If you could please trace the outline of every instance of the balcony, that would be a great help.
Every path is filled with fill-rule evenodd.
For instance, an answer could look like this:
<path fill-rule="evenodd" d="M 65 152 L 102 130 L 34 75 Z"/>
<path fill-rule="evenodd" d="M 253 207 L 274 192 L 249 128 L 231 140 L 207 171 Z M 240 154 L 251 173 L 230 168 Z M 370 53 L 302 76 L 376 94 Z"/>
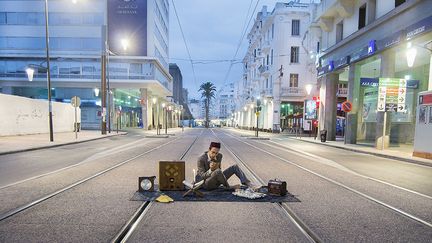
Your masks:
<path fill-rule="evenodd" d="M 317 13 L 316 20 L 320 26 L 324 31 L 328 32 L 332 31 L 333 25 L 333 20 L 339 17 L 346 18 L 351 17 L 354 13 L 355 0 L 322 0 L 318 8 Z"/>
<path fill-rule="evenodd" d="M 270 45 L 270 41 L 266 40 L 268 41 L 264 41 L 262 45 L 262 52 L 264 53 L 268 53 L 270 51 L 271 47 Z"/>
<path fill-rule="evenodd" d="M 266 77 L 268 77 L 270 74 L 270 67 L 267 65 L 260 65 L 258 69 L 261 74 L 262 75 Z"/>
<path fill-rule="evenodd" d="M 289 87 L 287 88 L 281 88 L 281 94 L 279 95 L 283 96 L 298 97 L 300 97 L 306 95 L 304 89 L 297 87 Z"/>
<path fill-rule="evenodd" d="M 267 88 L 267 89 L 262 90 L 260 93 L 261 96 L 268 97 L 273 97 L 273 90 L 271 88 Z"/>

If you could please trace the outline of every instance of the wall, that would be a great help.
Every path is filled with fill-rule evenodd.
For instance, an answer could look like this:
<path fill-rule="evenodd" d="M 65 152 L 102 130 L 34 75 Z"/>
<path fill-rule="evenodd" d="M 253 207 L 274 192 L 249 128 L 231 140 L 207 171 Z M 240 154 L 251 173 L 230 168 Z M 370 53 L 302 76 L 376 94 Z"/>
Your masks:
<path fill-rule="evenodd" d="M 45 133 L 49 133 L 48 110 L 48 102 L 44 100 L 37 100 L 16 96 L 0 94 L 0 136 L 17 135 Z M 66 103 L 52 102 L 53 108 L 53 128 L 54 132 L 69 132 L 74 131 L 74 109 L 71 104 Z M 80 123 L 80 109 L 77 107 L 77 119 Z"/>

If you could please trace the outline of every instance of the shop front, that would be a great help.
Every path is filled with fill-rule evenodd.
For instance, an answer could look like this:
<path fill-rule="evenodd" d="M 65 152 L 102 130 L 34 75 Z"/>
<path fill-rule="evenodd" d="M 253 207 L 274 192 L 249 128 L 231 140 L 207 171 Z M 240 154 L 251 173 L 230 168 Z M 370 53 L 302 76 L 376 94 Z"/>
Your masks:
<path fill-rule="evenodd" d="M 348 93 L 347 100 L 353 104 L 353 110 L 346 115 L 346 123 L 343 133 L 346 143 L 370 144 L 379 149 L 383 149 L 394 146 L 412 148 L 414 143 L 416 110 L 418 106 L 418 93 L 432 88 L 430 77 L 431 69 L 432 17 L 428 17 L 387 36 L 380 36 L 376 39 L 369 35 L 368 40 L 355 44 L 361 47 L 334 55 L 326 60 L 327 64 L 318 70 L 321 81 L 321 96 L 326 95 L 324 104 L 321 104 L 320 121 L 324 126 L 319 129 L 331 129 L 334 137 L 337 132 L 337 118 L 345 116 L 338 108 L 339 98 L 330 95 L 338 84 L 348 82 Z"/>

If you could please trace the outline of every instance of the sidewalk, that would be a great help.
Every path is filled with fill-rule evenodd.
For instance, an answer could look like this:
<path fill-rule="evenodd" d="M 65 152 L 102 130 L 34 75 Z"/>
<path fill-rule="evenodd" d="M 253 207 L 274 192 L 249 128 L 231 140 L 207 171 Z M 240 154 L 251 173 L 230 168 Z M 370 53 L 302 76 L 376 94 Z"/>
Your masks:
<path fill-rule="evenodd" d="M 0 136 L 0 155 L 35 150 L 44 148 L 55 147 L 64 145 L 80 143 L 88 141 L 100 139 L 112 136 L 124 135 L 128 132 L 122 132 L 116 133 L 115 131 L 104 135 L 101 134 L 101 131 L 91 130 L 83 130 L 78 133 L 78 139 L 75 139 L 75 132 L 70 132 L 54 133 L 54 141 L 50 142 L 49 134 L 33 134 L 29 135 L 9 136 Z"/>
<path fill-rule="evenodd" d="M 310 137 L 306 134 L 300 138 L 295 136 L 294 134 L 275 134 L 260 132 L 259 134 L 260 136 L 273 138 L 280 137 L 288 138 L 311 143 L 343 149 L 356 152 L 361 153 L 369 154 L 381 157 L 403 161 L 432 167 L 432 160 L 430 160 L 412 156 L 413 151 L 412 146 L 407 146 L 401 145 L 398 147 L 391 147 L 384 150 L 380 150 L 368 144 L 344 144 L 343 138 L 337 138 L 337 141 L 327 141 L 324 143 L 321 142 L 319 136 L 315 141 L 314 137 Z M 242 130 L 238 129 L 233 129 L 233 130 L 245 135 L 254 136 L 253 131 Z"/>

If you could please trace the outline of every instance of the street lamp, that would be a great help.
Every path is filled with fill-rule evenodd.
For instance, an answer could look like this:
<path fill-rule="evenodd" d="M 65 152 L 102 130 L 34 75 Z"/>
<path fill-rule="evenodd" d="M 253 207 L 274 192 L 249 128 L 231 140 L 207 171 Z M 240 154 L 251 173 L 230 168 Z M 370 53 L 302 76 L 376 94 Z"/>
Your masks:
<path fill-rule="evenodd" d="M 260 97 L 257 97 L 256 104 L 256 114 L 255 112 L 256 116 L 256 137 L 258 137 L 258 133 L 259 117 L 261 109 L 261 102 Z"/>
<path fill-rule="evenodd" d="M 183 123 L 181 124 L 182 130 L 183 132 L 184 130 L 183 121 L 182 117 L 183 119 L 182 114 L 183 116 L 183 105 L 180 105 L 180 108 L 179 113 L 180 111 L 179 116 L 179 120 Z"/>
<path fill-rule="evenodd" d="M 170 127 L 174 127 L 173 126 L 172 111 L 171 113 L 172 109 L 172 106 L 171 105 L 167 107 L 167 121 L 168 119 L 168 110 L 170 113 Z"/>
<path fill-rule="evenodd" d="M 50 141 L 52 142 L 54 141 L 53 130 L 52 110 L 51 91 L 51 86 L 50 67 L 49 46 L 49 41 L 48 20 L 48 0 L 45 0 L 45 32 L 46 52 L 47 72 L 47 86 L 49 109 L 49 121 Z"/>
<path fill-rule="evenodd" d="M 27 74 L 28 78 L 30 82 L 33 81 L 34 69 L 29 67 L 30 68 L 26 68 L 26 70 L 25 70 Z"/>
<path fill-rule="evenodd" d="M 123 39 L 121 39 L 121 44 L 124 51 L 126 52 L 128 48 L 129 44 L 129 39 L 125 38 Z"/>
<path fill-rule="evenodd" d="M 163 113 L 165 121 L 165 134 L 167 134 L 167 117 L 166 104 L 164 103 L 162 103 Z"/>
<path fill-rule="evenodd" d="M 311 95 L 310 94 L 312 90 L 312 86 L 313 88 L 312 84 L 307 84 L 305 87 L 307 94 L 307 95 Z"/>
<path fill-rule="evenodd" d="M 155 105 L 157 100 L 156 97 L 153 97 L 152 100 L 152 105 L 153 103 L 152 108 L 152 125 L 154 129 L 155 126 L 155 111 L 154 113 Z"/>

